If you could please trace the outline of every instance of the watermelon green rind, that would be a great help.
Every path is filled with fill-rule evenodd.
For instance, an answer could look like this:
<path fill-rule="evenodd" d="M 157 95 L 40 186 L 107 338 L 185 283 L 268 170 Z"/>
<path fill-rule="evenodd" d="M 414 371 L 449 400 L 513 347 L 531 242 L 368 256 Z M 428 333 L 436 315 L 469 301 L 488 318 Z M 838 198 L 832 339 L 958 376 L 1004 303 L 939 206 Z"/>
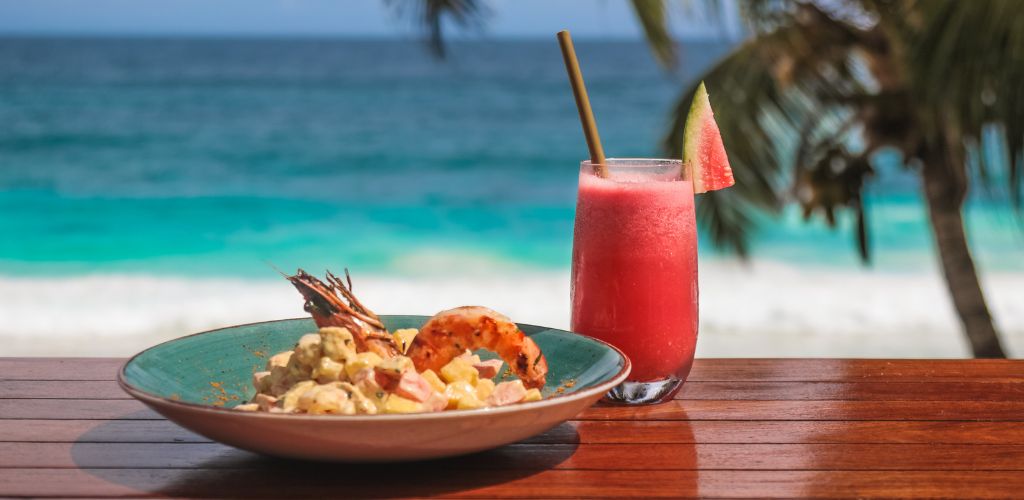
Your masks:
<path fill-rule="evenodd" d="M 693 181 L 694 194 L 721 189 L 731 186 L 735 183 L 717 124 L 714 119 L 713 112 L 705 85 L 702 81 L 696 90 L 684 127 L 684 139 L 682 159 L 689 177 Z"/>
<path fill-rule="evenodd" d="M 684 127 L 684 145 L 682 155 L 683 162 L 688 164 L 694 161 L 698 150 L 699 134 L 699 128 L 698 124 L 702 122 L 705 114 L 714 114 L 710 107 L 710 101 L 706 90 L 705 83 L 701 81 L 694 94 Z"/>

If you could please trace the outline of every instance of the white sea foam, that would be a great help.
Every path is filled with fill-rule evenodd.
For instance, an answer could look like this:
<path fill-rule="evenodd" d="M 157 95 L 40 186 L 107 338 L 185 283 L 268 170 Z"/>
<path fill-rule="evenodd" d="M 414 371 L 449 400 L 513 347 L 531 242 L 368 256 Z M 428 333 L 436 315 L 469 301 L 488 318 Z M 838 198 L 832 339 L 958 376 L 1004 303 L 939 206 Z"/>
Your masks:
<path fill-rule="evenodd" d="M 762 261 L 749 266 L 719 261 L 701 262 L 701 327 L 698 356 L 743 356 L 961 357 L 969 354 L 938 273 L 903 274 L 835 269 L 804 269 Z M 98 275 L 66 278 L 36 278 L 0 277 L 0 356 L 127 355 L 164 340 L 201 330 L 247 322 L 304 316 L 298 294 L 284 280 L 205 279 L 124 275 Z M 357 293 L 379 313 L 428 314 L 456 305 L 481 304 L 491 306 L 522 322 L 564 328 L 568 326 L 568 275 L 564 272 L 477 270 L 472 274 L 453 277 L 422 275 L 409 279 L 384 276 L 356 276 Z M 1011 355 L 1024 355 L 1024 273 L 987 275 L 983 285 Z"/>

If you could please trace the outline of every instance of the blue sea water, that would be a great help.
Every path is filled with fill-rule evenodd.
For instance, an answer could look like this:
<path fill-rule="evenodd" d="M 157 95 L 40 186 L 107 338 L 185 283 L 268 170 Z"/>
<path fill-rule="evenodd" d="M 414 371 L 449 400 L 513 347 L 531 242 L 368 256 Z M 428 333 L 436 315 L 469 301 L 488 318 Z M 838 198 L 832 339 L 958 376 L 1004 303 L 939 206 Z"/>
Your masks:
<path fill-rule="evenodd" d="M 0 39 L 0 274 L 26 276 L 125 273 L 207 276 L 274 277 L 267 261 L 284 269 L 338 267 L 388 273 L 478 265 L 564 270 L 569 264 L 577 164 L 587 154 L 555 40 L 455 43 L 449 60 L 439 63 L 414 42 L 324 40 L 56 39 Z M 656 155 L 670 109 L 684 84 L 730 48 L 718 43 L 686 43 L 682 70 L 671 74 L 658 69 L 641 43 L 581 41 L 577 47 L 607 153 L 619 157 Z M 934 266 L 931 238 L 913 177 L 894 170 L 871 185 L 868 199 L 877 267 L 911 271 Z M 858 266 L 847 218 L 835 232 L 816 222 L 806 225 L 792 209 L 778 219 L 766 219 L 753 241 L 754 256 L 793 263 L 841 267 Z M 1019 220 L 1000 203 L 973 198 L 968 209 L 969 234 L 983 270 L 1024 270 L 1024 241 Z M 702 240 L 702 258 L 716 255 Z"/>

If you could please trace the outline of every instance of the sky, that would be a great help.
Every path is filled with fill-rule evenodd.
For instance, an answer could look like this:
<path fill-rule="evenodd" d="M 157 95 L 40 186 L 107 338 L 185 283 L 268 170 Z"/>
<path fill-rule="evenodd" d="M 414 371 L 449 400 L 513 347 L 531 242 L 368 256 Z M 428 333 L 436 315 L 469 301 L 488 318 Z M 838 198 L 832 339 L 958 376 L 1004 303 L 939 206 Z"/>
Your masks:
<path fill-rule="evenodd" d="M 0 0 L 0 35 L 148 35 L 271 36 L 410 37 L 415 34 L 410 21 L 398 17 L 384 0 L 6 0 Z M 523 38 L 548 37 L 566 27 L 578 38 L 640 38 L 640 32 L 628 1 L 622 0 L 483 0 L 489 12 L 485 30 L 479 36 L 494 38 Z M 723 11 L 718 17 L 708 11 L 705 3 L 698 0 L 670 0 L 670 24 L 676 37 L 681 39 L 700 38 L 735 39 L 740 36 L 734 2 L 721 2 Z"/>

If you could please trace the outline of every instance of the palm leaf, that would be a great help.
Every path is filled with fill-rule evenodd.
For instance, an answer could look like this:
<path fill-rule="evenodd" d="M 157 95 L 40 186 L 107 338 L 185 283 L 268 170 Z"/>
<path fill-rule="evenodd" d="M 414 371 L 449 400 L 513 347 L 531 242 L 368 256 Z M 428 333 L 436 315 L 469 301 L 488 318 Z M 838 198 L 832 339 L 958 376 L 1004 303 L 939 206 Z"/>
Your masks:
<path fill-rule="evenodd" d="M 905 46 L 909 89 L 916 101 L 915 112 L 919 122 L 925 129 L 926 139 L 933 141 L 944 139 L 961 148 L 961 139 L 980 145 L 987 127 L 1006 144 L 1006 155 L 981 155 L 975 163 L 983 181 L 1002 180 L 1016 206 L 1020 209 L 1022 185 L 1021 172 L 1024 153 L 1024 18 L 1019 0 L 992 0 L 981 2 L 943 1 L 899 3 L 901 19 L 911 15 L 919 21 L 915 25 L 897 32 Z M 968 174 L 960 173 L 966 182 Z"/>
<path fill-rule="evenodd" d="M 639 22 L 644 31 L 648 45 L 659 64 L 667 68 L 674 68 L 677 63 L 676 47 L 668 29 L 667 9 L 663 0 L 632 0 L 631 4 Z"/>
<path fill-rule="evenodd" d="M 716 246 L 729 248 L 741 255 L 748 254 L 747 237 L 757 227 L 749 209 L 777 210 L 781 202 L 776 185 L 780 159 L 771 138 L 754 118 L 761 114 L 762 104 L 780 99 L 769 73 L 769 69 L 758 55 L 755 45 L 747 44 L 734 52 L 704 76 L 713 108 L 719 111 L 716 116 L 736 179 L 736 186 L 728 190 L 706 194 L 699 197 L 698 216 Z M 663 142 L 663 148 L 670 157 L 681 158 L 683 140 L 682 133 L 696 86 L 692 85 L 678 100 L 672 116 L 669 132 Z"/>
<path fill-rule="evenodd" d="M 744 255 L 748 251 L 746 238 L 756 227 L 757 219 L 744 211 L 755 210 L 777 213 L 794 191 L 813 190 L 812 195 L 801 200 L 808 214 L 819 211 L 832 221 L 835 208 L 848 207 L 858 210 L 861 205 L 860 189 L 863 179 L 871 171 L 844 152 L 847 168 L 833 173 L 826 155 L 845 139 L 855 115 L 849 102 L 863 93 L 862 87 L 853 74 L 849 49 L 859 41 L 854 29 L 828 17 L 812 6 L 774 2 L 773 15 L 761 18 L 770 31 L 742 45 L 703 75 L 736 179 L 736 186 L 728 190 L 702 195 L 697 212 L 714 244 Z M 669 132 L 662 143 L 666 153 L 675 157 L 681 156 L 682 132 L 695 86 L 686 90 L 677 102 Z M 858 224 L 855 233 L 864 259 L 868 257 L 866 224 Z M 747 8 L 764 8 L 765 4 L 753 2 Z M 856 188 L 848 191 L 842 185 L 848 182 Z M 799 175 L 805 170 L 815 175 Z"/>
<path fill-rule="evenodd" d="M 423 29 L 426 37 L 426 41 L 432 52 L 437 58 L 444 58 L 446 54 L 446 48 L 444 36 L 444 19 L 449 19 L 462 29 L 469 29 L 481 26 L 488 13 L 485 7 L 477 0 L 419 0 L 415 1 L 401 0 L 385 0 L 385 4 L 393 10 L 400 17 L 409 18 Z"/>

